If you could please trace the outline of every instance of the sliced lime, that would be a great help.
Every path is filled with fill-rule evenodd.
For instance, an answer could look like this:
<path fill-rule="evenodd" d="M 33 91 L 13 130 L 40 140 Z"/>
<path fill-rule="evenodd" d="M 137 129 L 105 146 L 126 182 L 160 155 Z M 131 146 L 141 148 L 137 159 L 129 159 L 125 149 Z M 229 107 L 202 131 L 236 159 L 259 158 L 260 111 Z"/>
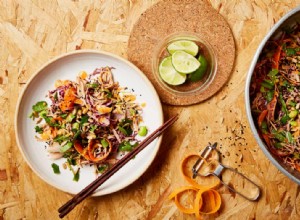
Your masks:
<path fill-rule="evenodd" d="M 174 41 L 174 42 L 168 45 L 167 49 L 171 55 L 177 51 L 184 51 L 192 55 L 192 56 L 196 56 L 198 54 L 198 50 L 199 50 L 198 46 L 195 42 L 188 40 L 177 40 L 179 41 Z"/>
<path fill-rule="evenodd" d="M 161 61 L 161 62 L 159 66 L 159 73 L 161 78 L 167 83 L 171 85 L 179 85 L 184 83 L 186 79 L 186 75 L 184 74 L 178 73 L 174 68 L 172 64 L 172 57 L 170 56 L 165 58 Z"/>
<path fill-rule="evenodd" d="M 193 72 L 200 67 L 200 62 L 193 56 L 183 51 L 176 51 L 176 52 L 172 54 L 172 63 L 176 71 L 187 74 Z"/>
<path fill-rule="evenodd" d="M 208 63 L 207 62 L 207 61 L 203 55 L 199 55 L 198 61 L 199 61 L 201 65 L 200 66 L 195 72 L 191 73 L 191 75 L 190 80 L 194 82 L 197 81 L 201 80 L 206 72 Z"/>

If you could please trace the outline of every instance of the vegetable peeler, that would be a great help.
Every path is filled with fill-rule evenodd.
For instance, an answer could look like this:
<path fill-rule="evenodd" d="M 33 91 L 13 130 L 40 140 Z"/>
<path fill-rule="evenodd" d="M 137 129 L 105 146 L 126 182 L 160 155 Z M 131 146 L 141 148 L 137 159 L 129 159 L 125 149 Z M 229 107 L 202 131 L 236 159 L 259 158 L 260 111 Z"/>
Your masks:
<path fill-rule="evenodd" d="M 233 192 L 237 194 L 250 201 L 256 201 L 260 196 L 261 190 L 259 186 L 247 177 L 233 168 L 223 165 L 220 161 L 220 155 L 216 148 L 218 143 L 211 144 L 209 143 L 207 147 L 202 150 L 200 157 L 196 162 L 192 168 L 193 177 L 194 179 L 198 176 L 206 177 L 212 175 L 218 178 L 223 185 Z M 225 172 L 230 172 L 240 179 L 243 183 L 244 189 L 251 189 L 252 193 L 249 193 L 252 195 L 248 195 L 244 192 L 238 190 L 230 184 L 223 181 L 222 174 Z"/>

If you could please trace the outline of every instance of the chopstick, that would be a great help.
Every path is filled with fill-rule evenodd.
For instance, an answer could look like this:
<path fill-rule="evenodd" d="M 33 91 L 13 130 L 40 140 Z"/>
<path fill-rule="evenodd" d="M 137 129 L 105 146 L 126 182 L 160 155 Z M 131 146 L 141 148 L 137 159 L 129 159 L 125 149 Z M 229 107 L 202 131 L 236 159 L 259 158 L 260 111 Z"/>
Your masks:
<path fill-rule="evenodd" d="M 100 186 L 114 174 L 122 167 L 141 151 L 156 138 L 159 136 L 168 128 L 178 119 L 178 114 L 177 114 L 171 118 L 151 134 L 147 137 L 135 148 L 129 153 L 127 154 L 115 164 L 108 170 L 105 172 L 95 180 L 92 182 L 81 191 L 77 194 L 71 199 L 58 209 L 60 219 L 61 218 L 62 218 L 68 214 L 69 212 L 75 208 L 75 206 L 82 202 L 83 200 L 89 196 Z"/>

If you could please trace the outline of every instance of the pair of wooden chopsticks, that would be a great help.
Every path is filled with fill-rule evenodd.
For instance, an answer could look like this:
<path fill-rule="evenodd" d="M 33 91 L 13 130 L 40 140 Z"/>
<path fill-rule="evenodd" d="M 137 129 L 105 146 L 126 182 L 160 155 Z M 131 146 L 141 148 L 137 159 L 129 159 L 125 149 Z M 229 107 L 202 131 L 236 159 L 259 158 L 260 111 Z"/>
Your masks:
<path fill-rule="evenodd" d="M 68 214 L 72 209 L 86 198 L 89 196 L 100 186 L 114 174 L 122 167 L 140 152 L 149 144 L 156 138 L 159 136 L 178 119 L 178 114 L 177 114 L 171 118 L 146 138 L 135 148 L 129 153 L 127 154 L 115 164 L 110 169 L 105 172 L 94 181 L 87 186 L 70 200 L 58 209 L 60 219 L 61 218 L 62 218 Z"/>

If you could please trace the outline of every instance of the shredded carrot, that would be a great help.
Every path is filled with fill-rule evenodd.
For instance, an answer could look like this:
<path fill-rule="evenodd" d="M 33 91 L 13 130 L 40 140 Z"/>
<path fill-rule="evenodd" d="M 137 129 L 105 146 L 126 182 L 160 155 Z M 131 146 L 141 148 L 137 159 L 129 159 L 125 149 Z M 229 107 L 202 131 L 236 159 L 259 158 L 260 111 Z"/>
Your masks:
<path fill-rule="evenodd" d="M 169 196 L 169 199 L 173 199 L 174 198 L 176 206 L 178 207 L 180 211 L 187 214 L 191 214 L 195 213 L 194 205 L 192 208 L 187 208 L 180 204 L 178 197 L 179 196 L 188 191 L 193 191 L 197 192 L 198 190 L 198 188 L 191 186 L 183 186 L 185 187 L 181 187 L 172 192 Z"/>
<path fill-rule="evenodd" d="M 210 184 L 200 184 L 190 177 L 192 176 L 188 174 L 188 169 L 186 169 L 188 162 L 195 158 L 199 160 L 200 156 L 195 154 L 193 154 L 184 158 L 181 164 L 181 171 L 184 178 L 192 186 L 184 186 L 174 190 L 169 196 L 169 199 L 174 199 L 175 204 L 179 210 L 183 213 L 188 214 L 195 214 L 197 219 L 201 219 L 201 215 L 215 214 L 220 208 L 221 206 L 221 197 L 219 193 L 212 188 L 216 188 L 219 185 L 220 181 L 215 181 Z M 196 195 L 194 201 L 193 207 L 188 207 L 188 208 L 181 204 L 179 200 L 180 196 L 190 191 L 195 191 Z"/>
<path fill-rule="evenodd" d="M 266 143 L 268 147 L 269 147 L 273 146 L 271 145 L 271 141 L 268 135 L 266 134 L 262 134 L 262 136 Z"/>
<path fill-rule="evenodd" d="M 95 140 L 91 140 L 89 144 L 88 145 L 88 153 L 90 160 L 90 161 L 97 162 L 95 163 L 100 162 L 102 161 L 108 157 L 112 149 L 110 141 L 106 139 L 106 144 L 107 142 L 108 146 L 106 146 L 107 150 L 104 154 L 98 157 L 95 157 L 95 151 L 97 151 L 99 147 L 99 142 L 98 144 Z M 100 145 L 101 147 L 103 146 L 101 145 Z"/>
<path fill-rule="evenodd" d="M 56 127 L 54 128 L 49 129 L 51 130 L 51 134 L 54 139 L 57 135 L 57 128 Z"/>
<path fill-rule="evenodd" d="M 63 118 L 60 116 L 56 117 L 54 117 L 52 118 L 56 121 L 63 121 Z"/>
<path fill-rule="evenodd" d="M 206 191 L 203 191 L 199 190 L 196 197 L 195 202 L 195 214 L 197 218 L 200 218 L 201 213 L 202 214 L 206 214 L 206 215 L 215 213 L 220 209 L 221 205 L 221 197 L 219 193 L 215 190 L 214 189 L 210 189 Z"/>
<path fill-rule="evenodd" d="M 266 109 L 264 110 L 260 113 L 260 114 L 258 118 L 258 125 L 261 127 L 263 121 L 268 113 L 268 110 Z"/>
<path fill-rule="evenodd" d="M 73 109 L 74 105 L 74 101 L 77 99 L 76 96 L 76 89 L 73 87 L 66 89 L 64 97 L 64 99 L 60 104 L 59 102 L 59 106 L 63 112 L 65 112 L 69 110 Z"/>
<path fill-rule="evenodd" d="M 274 69 L 278 69 L 279 67 L 279 62 L 282 49 L 281 45 L 280 47 L 279 45 L 278 47 L 274 55 L 273 54 L 273 59 L 272 68 Z"/>
<path fill-rule="evenodd" d="M 90 158 L 87 150 L 88 150 L 87 148 L 83 148 L 81 145 L 81 144 L 77 139 L 74 143 L 74 147 L 77 152 L 85 158 L 85 159 L 90 160 Z"/>
<path fill-rule="evenodd" d="M 78 98 L 74 100 L 74 102 L 75 104 L 84 105 L 84 103 L 80 98 L 79 100 Z"/>
<path fill-rule="evenodd" d="M 79 77 L 84 80 L 85 79 L 86 79 L 88 75 L 85 71 L 81 71 L 79 74 Z"/>

